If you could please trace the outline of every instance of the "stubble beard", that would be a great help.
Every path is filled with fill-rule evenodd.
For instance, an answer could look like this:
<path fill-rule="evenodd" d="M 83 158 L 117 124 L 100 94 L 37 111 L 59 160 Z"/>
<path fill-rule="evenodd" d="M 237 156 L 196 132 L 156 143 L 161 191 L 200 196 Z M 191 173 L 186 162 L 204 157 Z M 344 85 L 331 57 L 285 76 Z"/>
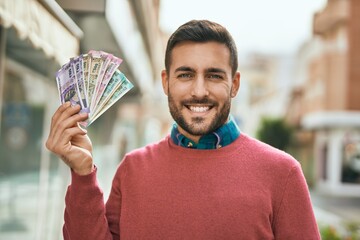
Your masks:
<path fill-rule="evenodd" d="M 195 99 L 179 102 L 180 106 L 177 106 L 169 91 L 168 98 L 168 102 L 170 113 L 173 118 L 178 125 L 184 130 L 188 133 L 195 136 L 200 136 L 208 134 L 213 132 L 223 125 L 227 121 L 230 111 L 231 104 L 230 99 L 224 103 L 224 105 L 220 111 L 211 121 L 209 125 L 205 125 L 205 118 L 201 117 L 195 117 L 191 118 L 190 122 L 188 123 L 181 112 L 181 108 L 185 108 L 185 103 L 188 104 L 192 103 L 197 104 L 201 104 L 201 103 L 205 104 L 210 102 L 207 98 L 201 99 Z M 218 107 L 218 103 L 215 103 L 214 107 Z"/>

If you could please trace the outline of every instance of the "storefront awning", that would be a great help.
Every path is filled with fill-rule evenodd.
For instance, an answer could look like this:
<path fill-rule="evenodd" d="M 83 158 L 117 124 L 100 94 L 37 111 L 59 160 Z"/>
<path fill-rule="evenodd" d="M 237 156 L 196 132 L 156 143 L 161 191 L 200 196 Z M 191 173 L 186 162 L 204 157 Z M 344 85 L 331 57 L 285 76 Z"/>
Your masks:
<path fill-rule="evenodd" d="M 61 65 L 67 62 L 69 58 L 78 55 L 79 51 L 79 36 L 75 36 L 68 28 L 66 28 L 56 15 L 56 10 L 53 14 L 43 6 L 45 5 L 49 5 L 48 1 L 43 1 L 44 5 L 35 0 L 0 0 L 0 24 L 6 28 L 13 28 L 16 32 L 20 40 L 28 40 L 35 49 L 41 49 L 48 58 L 53 58 L 57 63 Z M 57 4 L 54 0 L 52 0 L 53 4 Z"/>
<path fill-rule="evenodd" d="M 321 112 L 316 112 L 310 113 L 304 116 L 302 120 L 302 125 L 305 129 L 314 130 L 329 128 L 360 128 L 360 111 L 323 111 Z"/>

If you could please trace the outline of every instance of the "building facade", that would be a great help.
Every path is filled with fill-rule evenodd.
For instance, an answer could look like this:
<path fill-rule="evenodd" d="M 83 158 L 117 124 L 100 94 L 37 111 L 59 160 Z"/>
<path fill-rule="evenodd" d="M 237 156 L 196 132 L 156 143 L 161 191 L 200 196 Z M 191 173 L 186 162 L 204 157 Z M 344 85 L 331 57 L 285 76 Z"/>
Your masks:
<path fill-rule="evenodd" d="M 244 61 L 239 63 L 239 70 L 241 74 L 241 85 L 239 93 L 233 102 L 232 112 L 239 121 L 240 126 L 243 131 L 250 135 L 255 136 L 261 121 L 264 117 L 276 118 L 284 116 L 286 109 L 286 105 L 292 80 L 293 63 L 293 59 L 291 55 L 281 54 L 266 54 L 254 53 L 248 55 Z"/>
<path fill-rule="evenodd" d="M 358 92 L 360 88 L 359 61 L 360 49 L 358 45 L 360 38 L 359 32 L 360 28 L 358 16 L 360 12 L 360 2 L 355 0 L 328 0 L 326 6 L 314 15 L 313 24 L 314 37 L 300 50 L 299 57 L 300 64 L 298 69 L 301 77 L 297 86 L 293 92 L 287 116 L 289 121 L 298 126 L 298 139 L 299 147 L 298 151 L 302 151 L 305 158 L 311 155 L 314 162 L 314 181 L 318 190 L 327 194 L 347 196 L 360 196 L 360 96 Z"/>
<path fill-rule="evenodd" d="M 59 105 L 59 97 L 55 77 L 56 71 L 72 57 L 93 50 L 103 50 L 123 59 L 120 69 L 135 86 L 119 101 L 89 127 L 88 131 L 94 146 L 94 160 L 99 169 L 99 180 L 107 198 L 112 176 L 124 153 L 160 138 L 169 125 L 169 118 L 159 106 L 164 106 L 164 100 L 159 93 L 160 72 L 162 68 L 163 50 L 163 37 L 158 25 L 159 0 L 144 1 L 138 0 L 82 0 L 76 1 L 56 0 L 0 0 L 0 139 L 0 239 L 62 239 L 62 229 L 65 191 L 69 181 L 69 169 L 45 148 L 44 143 L 47 138 L 52 115 Z"/>

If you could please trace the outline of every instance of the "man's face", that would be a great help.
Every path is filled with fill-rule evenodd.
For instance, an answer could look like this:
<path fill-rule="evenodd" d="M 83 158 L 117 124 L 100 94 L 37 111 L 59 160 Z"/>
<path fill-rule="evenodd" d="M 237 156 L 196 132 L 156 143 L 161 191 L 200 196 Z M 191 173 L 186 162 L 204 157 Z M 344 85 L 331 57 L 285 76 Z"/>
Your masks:
<path fill-rule="evenodd" d="M 189 42 L 184 42 L 175 46 L 172 52 L 171 59 L 171 63 L 168 76 L 165 70 L 162 73 L 162 79 L 164 91 L 168 96 L 169 109 L 172 116 L 177 123 L 180 132 L 189 138 L 197 142 L 201 136 L 214 131 L 226 122 L 230 111 L 231 102 L 231 98 L 236 96 L 239 86 L 240 74 L 236 73 L 232 78 L 230 62 L 230 50 L 223 44 L 212 42 L 201 43 Z"/>

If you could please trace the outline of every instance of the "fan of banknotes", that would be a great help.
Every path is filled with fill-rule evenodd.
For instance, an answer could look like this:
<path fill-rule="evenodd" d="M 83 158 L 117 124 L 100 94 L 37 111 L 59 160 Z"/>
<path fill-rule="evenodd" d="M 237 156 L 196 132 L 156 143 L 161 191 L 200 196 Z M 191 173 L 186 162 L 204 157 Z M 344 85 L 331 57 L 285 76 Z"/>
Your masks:
<path fill-rule="evenodd" d="M 90 50 L 88 53 L 80 55 L 71 59 L 58 70 L 56 74 L 56 78 L 61 104 L 70 101 L 73 105 L 77 104 L 81 106 L 80 112 L 86 112 L 90 114 L 87 122 L 80 124 L 86 127 L 92 123 L 131 89 L 134 86 L 118 68 L 123 60 L 111 54 L 101 51 Z"/>

